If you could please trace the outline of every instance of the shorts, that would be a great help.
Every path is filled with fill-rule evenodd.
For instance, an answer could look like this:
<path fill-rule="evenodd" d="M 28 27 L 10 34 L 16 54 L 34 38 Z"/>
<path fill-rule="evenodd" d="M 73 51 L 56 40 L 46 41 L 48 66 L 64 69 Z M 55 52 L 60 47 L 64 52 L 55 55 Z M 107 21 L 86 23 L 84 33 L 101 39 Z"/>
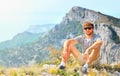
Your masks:
<path fill-rule="evenodd" d="M 80 65 L 84 65 L 86 63 L 84 59 L 83 58 L 83 54 L 79 53 L 79 55 L 77 59 L 77 60 L 79 64 Z M 97 59 L 90 64 L 89 66 L 97 65 L 99 62 L 99 58 Z"/>

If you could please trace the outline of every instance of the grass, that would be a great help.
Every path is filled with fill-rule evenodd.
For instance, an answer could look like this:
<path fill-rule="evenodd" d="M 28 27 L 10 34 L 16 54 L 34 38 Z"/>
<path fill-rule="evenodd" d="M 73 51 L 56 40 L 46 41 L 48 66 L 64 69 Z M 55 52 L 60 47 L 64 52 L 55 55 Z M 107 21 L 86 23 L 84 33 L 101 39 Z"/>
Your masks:
<path fill-rule="evenodd" d="M 80 70 L 81 66 L 80 67 L 78 63 L 74 61 L 75 62 L 68 62 L 68 63 L 65 70 L 61 70 L 57 68 L 56 64 L 49 64 L 48 62 L 44 63 L 46 62 L 39 64 L 38 64 L 31 66 L 28 67 L 22 66 L 18 68 L 12 68 L 14 67 L 10 68 L 0 67 L 0 76 L 46 76 L 44 75 L 49 76 L 82 76 L 82 74 Z M 89 66 L 89 70 L 88 74 L 85 75 L 87 76 L 115 76 L 114 72 L 117 71 L 113 69 L 118 68 L 120 68 L 120 64 L 111 65 L 107 64 L 102 65 L 103 68 L 99 69 L 94 68 L 90 67 Z M 112 67 L 112 71 L 111 69 L 109 69 L 111 67 Z M 108 68 L 104 68 L 107 67 L 108 67 L 108 66 L 110 67 Z M 118 74 L 120 74 L 119 71 Z"/>

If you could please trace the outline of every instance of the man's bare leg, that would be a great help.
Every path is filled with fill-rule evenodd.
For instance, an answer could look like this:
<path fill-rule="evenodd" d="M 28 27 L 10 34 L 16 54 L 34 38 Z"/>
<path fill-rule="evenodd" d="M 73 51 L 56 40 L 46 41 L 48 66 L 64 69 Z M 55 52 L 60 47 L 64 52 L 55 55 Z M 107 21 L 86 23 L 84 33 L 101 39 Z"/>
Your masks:
<path fill-rule="evenodd" d="M 76 45 L 69 45 L 68 47 L 64 47 L 62 55 L 62 63 L 65 67 L 65 64 L 69 58 L 70 56 L 71 53 L 77 60 L 78 58 L 78 60 L 82 65 L 85 61 L 84 62 L 83 57 L 79 50 L 74 46 Z"/>
<path fill-rule="evenodd" d="M 86 63 L 89 65 L 93 63 L 93 62 L 99 58 L 100 52 L 100 51 L 96 49 L 97 50 L 93 50 L 90 54 Z"/>
<path fill-rule="evenodd" d="M 82 68 L 82 72 L 87 73 L 88 66 L 90 65 L 99 58 L 100 52 L 98 49 L 96 49 L 92 50 L 92 51 L 88 56 L 86 63 Z"/>
<path fill-rule="evenodd" d="M 80 54 L 80 56 L 82 56 L 81 58 L 83 58 L 83 56 L 82 55 L 79 50 L 73 45 L 70 45 L 68 48 L 68 50 L 64 49 L 62 54 L 62 58 L 65 63 L 66 63 L 66 62 L 69 58 L 71 53 L 75 58 L 78 58 Z"/>

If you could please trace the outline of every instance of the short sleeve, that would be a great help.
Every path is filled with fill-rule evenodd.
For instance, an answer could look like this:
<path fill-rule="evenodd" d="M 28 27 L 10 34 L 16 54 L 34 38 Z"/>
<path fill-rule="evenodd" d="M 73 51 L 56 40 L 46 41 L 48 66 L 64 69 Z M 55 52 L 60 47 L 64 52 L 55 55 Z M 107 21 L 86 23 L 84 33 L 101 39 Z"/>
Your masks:
<path fill-rule="evenodd" d="M 79 44 L 82 44 L 83 40 L 83 36 L 81 35 L 74 38 Z"/>
<path fill-rule="evenodd" d="M 96 41 L 101 40 L 103 39 L 101 37 L 98 33 L 95 37 L 95 39 Z"/>

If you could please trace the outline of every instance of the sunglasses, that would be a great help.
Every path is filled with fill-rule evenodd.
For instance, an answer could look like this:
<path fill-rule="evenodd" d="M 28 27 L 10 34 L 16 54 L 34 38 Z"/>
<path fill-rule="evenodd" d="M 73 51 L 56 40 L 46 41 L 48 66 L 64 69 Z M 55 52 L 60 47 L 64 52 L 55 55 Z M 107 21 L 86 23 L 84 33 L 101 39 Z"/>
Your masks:
<path fill-rule="evenodd" d="M 86 29 L 90 30 L 94 28 L 92 27 L 87 27 L 83 29 L 86 30 L 88 30 Z"/>

